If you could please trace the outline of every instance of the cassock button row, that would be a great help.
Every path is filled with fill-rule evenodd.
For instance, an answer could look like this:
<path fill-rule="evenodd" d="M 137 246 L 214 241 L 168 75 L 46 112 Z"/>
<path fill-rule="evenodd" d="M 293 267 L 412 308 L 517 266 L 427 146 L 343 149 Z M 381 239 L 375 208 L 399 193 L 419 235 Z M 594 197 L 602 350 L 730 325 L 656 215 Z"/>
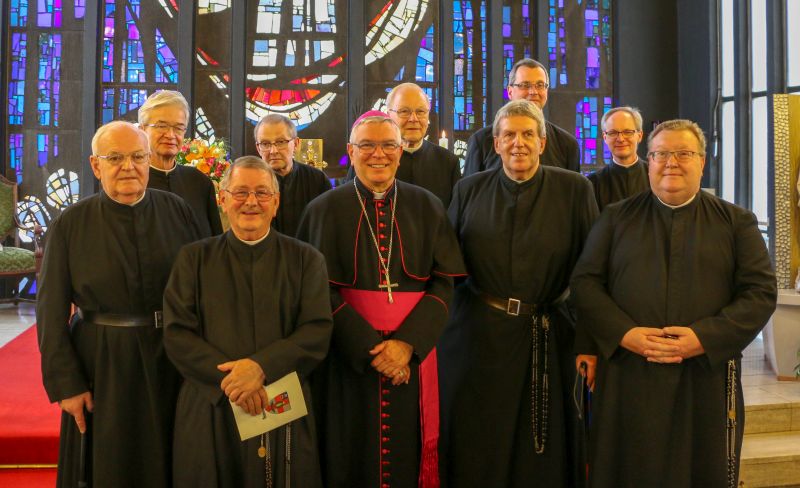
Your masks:
<path fill-rule="evenodd" d="M 386 424 L 382 424 L 381 427 L 382 430 L 386 432 L 388 432 L 390 430 L 390 426 Z"/>
<path fill-rule="evenodd" d="M 391 393 L 391 390 L 387 389 L 382 389 L 382 393 L 383 395 L 387 395 Z"/>
<path fill-rule="evenodd" d="M 380 228 L 384 228 L 386 225 L 385 223 L 381 222 L 380 221 L 379 226 Z"/>
<path fill-rule="evenodd" d="M 381 401 L 381 406 L 384 407 L 389 406 L 390 404 L 390 402 L 388 401 Z"/>
<path fill-rule="evenodd" d="M 384 466 L 388 466 L 392 463 L 389 461 L 385 460 L 380 463 Z"/>
<path fill-rule="evenodd" d="M 377 202 L 377 206 L 380 208 L 382 208 L 384 206 L 383 202 Z"/>
<path fill-rule="evenodd" d="M 380 246 L 380 250 L 382 251 L 386 251 L 386 247 L 384 246 Z"/>
<path fill-rule="evenodd" d="M 390 488 L 390 485 L 387 483 L 383 483 L 381 486 L 381 488 Z"/>
<path fill-rule="evenodd" d="M 388 449 L 382 449 L 381 452 L 384 455 L 389 455 L 391 451 Z"/>
<path fill-rule="evenodd" d="M 388 437 L 382 437 L 381 440 L 385 443 L 390 441 L 390 438 Z"/>
<path fill-rule="evenodd" d="M 379 211 L 379 216 L 384 216 L 386 215 L 384 211 Z"/>
<path fill-rule="evenodd" d="M 386 238 L 385 234 L 381 233 L 379 234 L 379 238 L 384 239 Z"/>
<path fill-rule="evenodd" d="M 381 418 L 389 418 L 390 416 L 390 414 L 386 413 L 381 413 Z"/>
<path fill-rule="evenodd" d="M 388 478 L 390 477 L 390 473 L 386 472 L 385 472 L 382 474 L 383 478 Z"/>

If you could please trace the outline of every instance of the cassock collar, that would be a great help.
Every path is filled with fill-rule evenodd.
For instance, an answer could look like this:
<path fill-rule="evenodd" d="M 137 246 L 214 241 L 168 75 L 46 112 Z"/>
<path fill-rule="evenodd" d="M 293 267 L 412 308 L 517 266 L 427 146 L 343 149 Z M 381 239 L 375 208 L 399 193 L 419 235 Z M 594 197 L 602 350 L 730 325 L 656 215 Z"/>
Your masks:
<path fill-rule="evenodd" d="M 125 204 L 116 201 L 109 196 L 101 189 L 99 192 L 99 197 L 104 204 L 117 211 L 125 211 L 125 209 L 134 209 L 145 208 L 151 200 L 150 196 L 151 192 L 151 189 L 146 189 L 142 197 L 137 201 L 132 204 Z"/>
<path fill-rule="evenodd" d="M 643 162 L 642 158 L 637 158 L 637 161 L 632 164 L 628 166 L 624 166 L 618 163 L 612 159 L 611 168 L 617 171 L 628 172 L 633 171 L 639 167 Z"/>
<path fill-rule="evenodd" d="M 543 180 L 544 166 L 540 163 L 539 167 L 533 177 L 526 181 L 521 183 L 517 182 L 506 175 L 501 164 L 495 171 L 498 171 L 500 180 L 504 187 L 508 190 L 515 193 L 515 192 L 530 188 L 535 185 L 537 185 Z"/>
<path fill-rule="evenodd" d="M 701 190 L 693 196 L 687 201 L 682 204 L 678 205 L 671 205 L 664 202 L 654 193 L 653 194 L 654 199 L 659 203 L 662 207 L 672 211 L 678 211 L 689 208 L 695 206 L 697 201 L 700 200 L 700 195 L 703 191 Z"/>
<path fill-rule="evenodd" d="M 369 189 L 362 183 L 358 177 L 355 177 L 354 181 L 359 192 L 366 202 L 375 200 L 373 192 Z M 384 197 L 383 200 L 394 200 L 394 195 L 396 191 L 397 185 L 397 179 L 395 178 L 392 186 L 383 193 Z M 348 185 L 351 183 L 347 183 Z"/>
<path fill-rule="evenodd" d="M 414 154 L 418 152 L 423 149 L 424 146 L 426 141 L 423 139 L 418 147 L 414 148 L 410 148 L 404 147 L 403 149 L 403 153 Z"/>
<path fill-rule="evenodd" d="M 178 165 L 177 163 L 173 163 L 173 167 L 167 170 L 155 167 L 155 166 L 150 165 L 149 168 L 159 173 L 167 175 L 177 169 Z"/>
<path fill-rule="evenodd" d="M 228 230 L 225 234 L 225 238 L 229 246 L 237 253 L 252 253 L 255 255 L 261 255 L 276 241 L 277 237 L 275 235 L 278 233 L 271 228 L 264 239 L 254 244 L 249 244 L 236 237 L 232 230 Z"/>

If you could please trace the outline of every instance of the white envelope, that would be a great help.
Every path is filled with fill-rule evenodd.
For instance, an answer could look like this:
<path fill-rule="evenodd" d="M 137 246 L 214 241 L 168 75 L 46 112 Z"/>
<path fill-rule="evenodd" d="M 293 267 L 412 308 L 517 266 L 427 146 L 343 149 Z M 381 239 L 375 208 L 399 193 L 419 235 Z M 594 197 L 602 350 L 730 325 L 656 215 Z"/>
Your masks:
<path fill-rule="evenodd" d="M 242 441 L 268 432 L 307 415 L 307 408 L 299 378 L 296 372 L 292 372 L 275 382 L 264 387 L 269 403 L 268 407 L 262 414 L 253 416 L 248 413 L 242 408 L 231 402 L 231 406 L 240 436 Z"/>

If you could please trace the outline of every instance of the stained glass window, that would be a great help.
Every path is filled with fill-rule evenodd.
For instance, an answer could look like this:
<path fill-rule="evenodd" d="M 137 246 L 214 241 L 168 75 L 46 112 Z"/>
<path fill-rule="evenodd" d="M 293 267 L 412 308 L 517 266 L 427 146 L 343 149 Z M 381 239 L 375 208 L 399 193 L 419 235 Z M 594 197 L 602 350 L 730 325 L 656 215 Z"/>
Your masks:
<path fill-rule="evenodd" d="M 51 220 L 51 216 L 40 199 L 32 195 L 26 195 L 17 204 L 17 213 L 19 220 L 23 227 L 32 229 L 36 225 L 40 225 L 45 233 Z M 20 240 L 25 243 L 32 243 L 34 235 L 32 231 L 19 229 L 19 234 Z"/>
<path fill-rule="evenodd" d="M 48 177 L 46 186 L 47 204 L 57 210 L 63 210 L 74 203 L 77 203 L 80 196 L 80 183 L 78 180 L 78 175 L 74 172 L 61 168 Z"/>
<path fill-rule="evenodd" d="M 453 39 L 454 53 L 453 108 L 455 139 L 466 141 L 472 132 L 487 124 L 487 107 L 486 102 L 487 84 L 486 59 L 487 54 L 486 29 L 486 0 L 462 0 L 452 2 L 453 12 Z"/>
<path fill-rule="evenodd" d="M 581 155 L 581 161 L 585 162 L 585 172 L 591 172 L 591 165 L 603 162 L 607 164 L 611 162 L 611 154 L 602 139 L 602 131 L 599 125 L 603 114 L 612 108 L 612 97 L 596 97 L 584 96 L 576 107 L 576 124 L 575 135 L 578 141 Z"/>
<path fill-rule="evenodd" d="M 530 0 L 515 1 L 504 0 L 502 10 L 503 59 L 504 88 L 508 86 L 508 75 L 514 63 L 523 58 L 534 58 L 536 42 L 534 28 L 533 8 Z M 503 94 L 504 100 L 508 100 L 508 93 L 504 89 Z"/>
<path fill-rule="evenodd" d="M 176 89 L 178 80 L 178 65 L 176 57 L 178 32 L 177 3 L 172 1 L 151 2 L 139 0 L 103 0 L 102 67 L 101 100 L 100 115 L 103 123 L 119 118 L 135 121 L 138 107 L 144 102 L 148 95 L 158 89 Z"/>
<path fill-rule="evenodd" d="M 245 116 L 247 120 L 245 153 L 256 154 L 255 143 L 250 133 L 258 120 L 269 113 L 279 113 L 287 116 L 295 122 L 301 137 L 325 139 L 324 158 L 333 162 L 345 153 L 346 127 L 341 123 L 346 104 L 345 89 L 347 32 L 337 27 L 339 22 L 346 22 L 347 0 L 294 0 L 290 2 L 278 0 L 247 0 L 248 18 L 255 20 L 248 22 L 246 52 Z"/>
<path fill-rule="evenodd" d="M 428 131 L 429 138 L 435 138 L 439 128 L 438 105 L 438 59 L 435 54 L 438 50 L 438 37 L 436 27 L 438 23 L 438 1 L 420 1 L 415 12 L 414 7 L 415 2 L 393 2 L 385 0 L 374 0 L 368 3 L 365 31 L 367 31 L 365 63 L 367 67 L 367 100 L 374 109 L 386 110 L 385 100 L 388 93 L 394 86 L 407 82 L 413 82 L 423 88 L 431 102 L 430 125 Z"/>
<path fill-rule="evenodd" d="M 551 87 L 554 88 L 568 83 L 567 62 L 566 25 L 565 17 L 564 0 L 548 0 L 548 34 L 547 39 L 548 63 L 550 83 Z"/>
<path fill-rule="evenodd" d="M 232 19 L 231 0 L 202 0 L 198 3 L 195 15 L 196 31 L 194 69 L 194 97 L 195 137 L 211 140 L 218 138 L 229 139 L 231 131 L 230 124 L 230 112 L 231 26 Z"/>

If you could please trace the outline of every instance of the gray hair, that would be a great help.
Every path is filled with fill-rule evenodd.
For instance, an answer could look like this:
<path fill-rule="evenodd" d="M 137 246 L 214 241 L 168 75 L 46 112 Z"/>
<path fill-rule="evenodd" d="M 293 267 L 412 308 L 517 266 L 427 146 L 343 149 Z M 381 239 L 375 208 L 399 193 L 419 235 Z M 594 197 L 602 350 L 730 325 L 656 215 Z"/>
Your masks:
<path fill-rule="evenodd" d="M 190 113 L 188 102 L 180 92 L 171 90 L 158 90 L 150 95 L 138 111 L 138 122 L 140 125 L 148 122 L 150 112 L 158 108 L 169 106 L 176 106 L 182 109 L 185 113 L 188 121 Z"/>
<path fill-rule="evenodd" d="M 431 106 L 430 100 L 426 92 L 418 85 L 414 83 L 408 82 L 407 83 L 403 83 L 396 86 L 389 92 L 386 98 L 386 106 L 391 108 L 392 103 L 399 93 L 407 89 L 416 89 L 423 97 L 426 102 L 429 110 Z"/>
<path fill-rule="evenodd" d="M 648 138 L 648 152 L 654 138 L 662 131 L 687 131 L 693 134 L 698 141 L 701 155 L 705 157 L 706 151 L 706 140 L 702 129 L 693 121 L 685 119 L 675 119 L 661 122 L 651 133 Z"/>
<path fill-rule="evenodd" d="M 149 148 L 148 139 L 146 133 L 140 129 L 137 125 L 127 121 L 119 120 L 114 120 L 99 127 L 93 136 L 91 142 L 92 153 L 96 155 L 98 151 L 98 146 L 101 139 L 111 130 L 120 127 L 126 127 L 137 133 L 143 140 L 145 144 L 145 147 Z"/>
<path fill-rule="evenodd" d="M 396 140 L 401 142 L 401 133 L 399 125 L 395 121 L 390 118 L 379 116 L 367 116 L 369 117 L 364 117 L 356 121 L 351 130 L 348 143 L 355 144 L 354 135 L 359 127 L 368 124 L 383 123 L 390 124 L 394 129 L 397 135 Z"/>
<path fill-rule="evenodd" d="M 291 139 L 297 138 L 297 130 L 295 124 L 287 117 L 281 114 L 271 113 L 261 118 L 254 128 L 254 140 L 258 143 L 258 132 L 261 126 L 267 124 L 276 124 L 280 123 L 284 124 L 288 131 Z"/>
<path fill-rule="evenodd" d="M 240 168 L 255 169 L 263 171 L 267 173 L 269 178 L 272 182 L 274 191 L 279 192 L 279 186 L 278 179 L 274 171 L 269 164 L 258 157 L 251 155 L 247 155 L 236 158 L 225 172 L 220 182 L 220 188 L 226 190 L 228 189 L 235 169 Z"/>
<path fill-rule="evenodd" d="M 634 121 L 635 127 L 637 131 L 642 131 L 643 127 L 643 121 L 642 116 L 640 112 L 637 108 L 629 106 L 621 106 L 612 108 L 606 112 L 602 117 L 601 122 L 601 127 L 604 132 L 606 129 L 606 123 L 609 118 L 614 114 L 618 112 L 623 112 L 627 113 L 633 117 Z"/>
<path fill-rule="evenodd" d="M 500 123 L 503 119 L 514 116 L 522 116 L 531 118 L 537 122 L 537 134 L 541 139 L 546 137 L 545 119 L 541 110 L 536 104 L 524 99 L 509 102 L 498 111 L 494 119 L 492 132 L 495 137 L 499 136 L 500 127 Z"/>
<path fill-rule="evenodd" d="M 538 68 L 542 69 L 545 74 L 546 80 L 549 85 L 549 73 L 546 67 L 541 63 L 533 59 L 529 58 L 523 58 L 514 64 L 509 72 L 508 78 L 508 82 L 509 86 L 515 82 L 516 78 L 516 73 L 520 67 L 526 67 L 532 69 Z"/>

